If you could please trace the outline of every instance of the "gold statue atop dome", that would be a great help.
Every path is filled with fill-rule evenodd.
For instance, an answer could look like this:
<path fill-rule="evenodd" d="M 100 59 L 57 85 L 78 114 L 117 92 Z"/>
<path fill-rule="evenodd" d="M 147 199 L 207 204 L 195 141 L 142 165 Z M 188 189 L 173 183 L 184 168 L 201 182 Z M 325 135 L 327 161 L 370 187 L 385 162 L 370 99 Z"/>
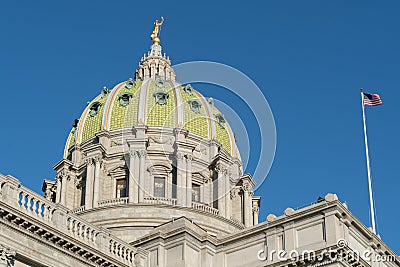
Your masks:
<path fill-rule="evenodd" d="M 150 37 L 151 37 L 153 44 L 156 43 L 160 44 L 159 34 L 161 25 L 164 23 L 164 19 L 165 18 L 161 17 L 161 21 L 160 23 L 157 19 L 154 23 L 154 28 L 152 33 Z"/>

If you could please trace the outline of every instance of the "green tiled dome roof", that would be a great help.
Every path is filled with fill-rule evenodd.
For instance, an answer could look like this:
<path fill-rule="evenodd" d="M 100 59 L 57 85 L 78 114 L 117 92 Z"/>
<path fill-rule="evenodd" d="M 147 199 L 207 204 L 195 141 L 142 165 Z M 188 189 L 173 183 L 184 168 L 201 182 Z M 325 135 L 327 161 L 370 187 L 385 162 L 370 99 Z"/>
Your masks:
<path fill-rule="evenodd" d="M 127 128 L 141 124 L 150 127 L 163 127 L 167 128 L 184 127 L 190 132 L 204 138 L 217 140 L 228 153 L 235 157 L 239 157 L 232 130 L 220 112 L 203 96 L 189 85 L 183 86 L 172 80 L 165 80 L 160 77 L 155 78 L 145 78 L 144 81 L 130 79 L 117 85 L 111 90 L 105 89 L 87 105 L 80 118 L 78 123 L 74 126 L 69 135 L 64 152 L 64 158 L 68 156 L 70 148 L 77 144 L 83 143 L 92 138 L 101 130 L 112 131 Z"/>

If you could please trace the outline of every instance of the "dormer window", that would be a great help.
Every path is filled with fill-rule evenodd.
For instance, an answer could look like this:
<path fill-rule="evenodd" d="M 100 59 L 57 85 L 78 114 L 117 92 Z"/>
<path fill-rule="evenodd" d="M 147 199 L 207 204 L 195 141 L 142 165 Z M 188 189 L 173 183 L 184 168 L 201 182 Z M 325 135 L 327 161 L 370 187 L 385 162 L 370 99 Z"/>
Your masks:
<path fill-rule="evenodd" d="M 111 91 L 105 86 L 104 86 L 101 92 L 101 98 L 103 98 L 108 95 L 108 93 Z"/>
<path fill-rule="evenodd" d="M 89 111 L 89 115 L 92 117 L 96 116 L 100 110 L 102 104 L 99 102 L 94 102 L 90 107 Z"/>
<path fill-rule="evenodd" d="M 126 82 L 125 88 L 126 87 L 128 89 L 130 89 L 134 87 L 135 85 L 135 81 L 131 78 L 129 78 Z"/>
<path fill-rule="evenodd" d="M 79 119 L 75 119 L 72 125 L 72 129 L 71 132 L 74 133 L 75 133 L 79 123 Z"/>
<path fill-rule="evenodd" d="M 156 79 L 156 83 L 157 87 L 162 88 L 165 86 L 165 79 L 164 81 L 163 77 L 157 77 Z"/>
<path fill-rule="evenodd" d="M 166 104 L 169 97 L 168 93 L 160 91 L 159 92 L 155 92 L 153 95 L 155 98 L 156 103 L 162 105 Z"/>
<path fill-rule="evenodd" d="M 215 114 L 215 117 L 219 125 L 223 128 L 225 128 L 225 125 L 226 121 L 223 115 L 221 114 Z"/>
<path fill-rule="evenodd" d="M 129 105 L 132 97 L 132 94 L 130 93 L 125 93 L 119 96 L 119 101 L 120 105 L 124 107 L 125 106 Z"/>
<path fill-rule="evenodd" d="M 184 92 L 185 92 L 190 95 L 193 95 L 193 90 L 192 92 L 193 89 L 191 85 L 192 84 L 189 84 L 184 87 Z"/>
<path fill-rule="evenodd" d="M 200 109 L 202 105 L 200 102 L 201 101 L 195 100 L 188 100 L 188 104 L 189 104 L 191 110 L 197 114 L 201 113 L 200 112 Z"/>

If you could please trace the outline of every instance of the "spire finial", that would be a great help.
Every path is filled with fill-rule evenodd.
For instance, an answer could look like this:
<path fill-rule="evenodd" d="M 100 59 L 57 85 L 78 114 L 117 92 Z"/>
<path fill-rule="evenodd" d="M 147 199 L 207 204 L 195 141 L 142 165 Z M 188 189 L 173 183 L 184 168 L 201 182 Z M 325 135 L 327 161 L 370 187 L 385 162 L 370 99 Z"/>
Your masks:
<path fill-rule="evenodd" d="M 151 37 L 153 44 L 157 43 L 158 44 L 160 43 L 159 34 L 161 25 L 164 23 L 164 19 L 165 18 L 161 17 L 161 21 L 160 23 L 157 19 L 154 23 L 154 28 L 152 33 L 150 37 Z"/>

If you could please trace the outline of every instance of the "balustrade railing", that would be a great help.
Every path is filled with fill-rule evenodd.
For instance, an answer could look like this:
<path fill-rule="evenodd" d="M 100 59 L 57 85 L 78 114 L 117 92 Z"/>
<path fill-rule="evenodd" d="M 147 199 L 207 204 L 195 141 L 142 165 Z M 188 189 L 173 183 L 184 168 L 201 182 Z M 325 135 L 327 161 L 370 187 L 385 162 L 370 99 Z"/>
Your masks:
<path fill-rule="evenodd" d="M 85 206 L 81 206 L 72 210 L 72 213 L 75 213 L 73 214 L 85 211 Z"/>
<path fill-rule="evenodd" d="M 175 205 L 177 204 L 177 200 L 175 198 L 157 197 L 149 196 L 145 196 L 144 198 L 144 202 L 150 204 L 160 204 Z"/>
<path fill-rule="evenodd" d="M 121 198 L 115 198 L 106 200 L 102 200 L 98 202 L 98 206 L 101 207 L 117 205 L 126 204 L 128 203 L 129 199 L 128 197 L 125 197 Z"/>
<path fill-rule="evenodd" d="M 103 228 L 92 225 L 66 208 L 50 201 L 20 184 L 18 180 L 10 176 L 4 176 L 0 175 L 0 186 L 1 192 L 0 197 L 0 201 L 20 210 L 24 214 L 41 220 L 51 229 L 56 229 L 65 233 L 72 239 L 79 240 L 86 244 L 103 252 L 120 262 L 129 266 L 133 266 L 136 257 L 143 258 L 146 253 L 142 250 L 136 248 L 112 235 L 109 231 Z M 85 207 L 81 207 L 73 212 L 83 211 Z M 127 198 L 120 199 L 123 203 L 127 203 Z"/>
<path fill-rule="evenodd" d="M 219 213 L 219 210 L 212 207 L 206 204 L 197 202 L 192 202 L 192 208 L 198 210 L 210 213 L 216 215 L 220 214 Z"/>

